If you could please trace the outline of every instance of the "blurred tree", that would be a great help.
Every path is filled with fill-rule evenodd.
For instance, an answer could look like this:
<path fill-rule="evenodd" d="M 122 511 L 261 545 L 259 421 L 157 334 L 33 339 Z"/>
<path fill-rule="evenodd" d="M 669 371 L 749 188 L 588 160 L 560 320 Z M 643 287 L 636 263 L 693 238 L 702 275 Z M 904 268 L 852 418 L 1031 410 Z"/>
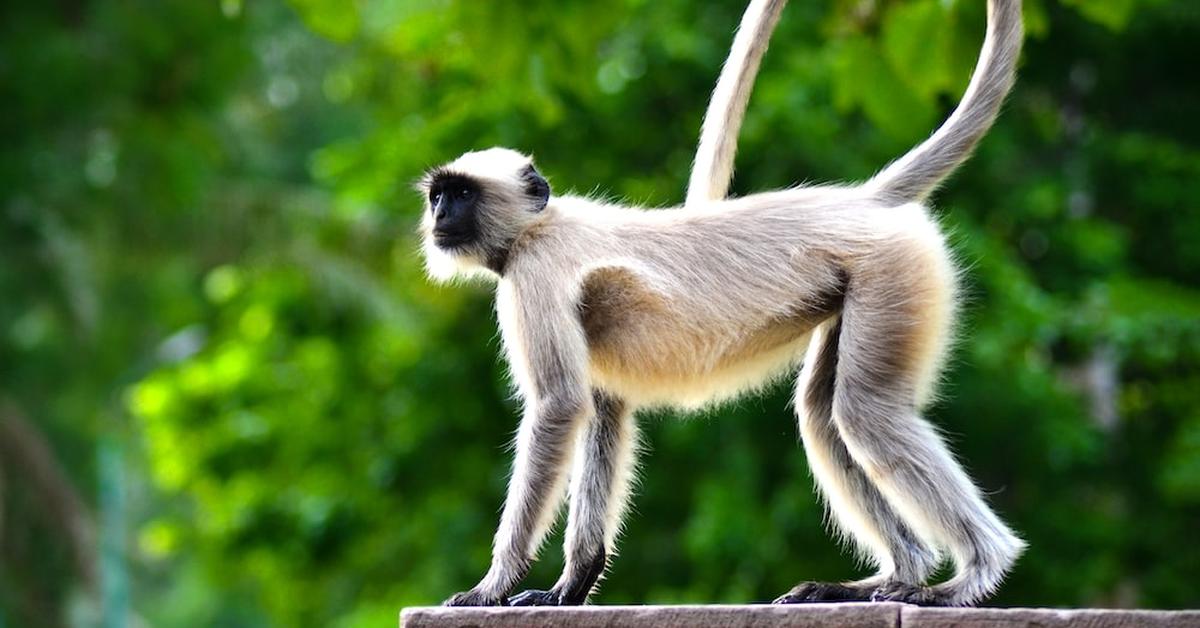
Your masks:
<path fill-rule="evenodd" d="M 95 488 L 94 449 L 101 437 L 124 439 L 130 427 L 124 419 L 123 390 L 155 365 L 161 341 L 200 315 L 196 276 L 216 260 L 241 254 L 226 233 L 242 231 L 248 213 L 225 211 L 237 190 L 220 176 L 235 152 L 219 112 L 253 59 L 249 39 L 239 23 L 198 2 L 123 2 L 7 3 L 0 11 L 0 130 L 5 140 L 0 150 L 0 306 L 0 397 L 5 398 L 1 472 L 6 477 L 4 533 L 0 541 L 0 607 L 8 620 L 22 626 L 59 625 L 71 615 L 86 623 L 99 613 L 94 587 L 77 590 L 78 577 L 88 580 L 98 573 L 88 501 Z"/>
<path fill-rule="evenodd" d="M 472 583 L 485 567 L 517 415 L 504 379 L 486 288 L 430 286 L 423 278 L 412 232 L 421 205 L 406 185 L 425 167 L 468 149 L 502 143 L 532 152 L 554 185 L 660 205 L 680 201 L 703 107 L 743 6 L 741 2 L 508 3 L 301 0 L 279 3 L 79 2 L 7 4 L 0 12 L 0 295 L 0 391 L 48 441 L 79 495 L 95 493 L 94 446 L 103 437 L 126 444 L 134 611 L 153 625 L 350 625 L 390 623 L 401 605 L 431 603 Z M 1186 0 L 1026 0 L 1029 41 L 1017 93 L 979 153 L 937 199 L 964 262 L 970 299 L 957 358 L 935 417 L 996 505 L 1032 545 L 996 601 L 1001 604 L 1197 606 L 1200 550 L 1188 542 L 1200 519 L 1200 229 L 1200 87 L 1188 79 L 1200 29 L 1200 6 Z M 687 420 L 655 415 L 642 420 L 648 451 L 636 508 L 600 603 L 766 600 L 802 578 L 841 578 L 856 568 L 824 531 L 782 383 L 764 395 Z M 983 3 L 972 0 L 827 0 L 789 6 L 762 72 L 743 135 L 736 193 L 806 181 L 862 178 L 927 134 L 961 95 L 983 33 Z M 41 514 L 49 503 L 4 440 L 0 454 L 0 618 L 29 626 L 87 623 L 93 613 L 64 534 Z M 555 539 L 529 581 L 547 585 L 559 569 Z M 89 517 L 85 504 L 72 516 L 74 530 Z"/>

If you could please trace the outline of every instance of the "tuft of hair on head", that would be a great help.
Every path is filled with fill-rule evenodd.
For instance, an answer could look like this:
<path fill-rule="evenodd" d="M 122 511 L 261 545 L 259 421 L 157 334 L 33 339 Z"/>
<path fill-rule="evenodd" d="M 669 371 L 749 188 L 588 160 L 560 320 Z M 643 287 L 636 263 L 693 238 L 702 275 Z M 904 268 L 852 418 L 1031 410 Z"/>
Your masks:
<path fill-rule="evenodd" d="M 442 165 L 427 169 L 423 174 L 412 183 L 411 187 L 416 191 L 423 194 L 427 193 L 435 181 L 439 178 L 453 174 L 446 166 Z"/>

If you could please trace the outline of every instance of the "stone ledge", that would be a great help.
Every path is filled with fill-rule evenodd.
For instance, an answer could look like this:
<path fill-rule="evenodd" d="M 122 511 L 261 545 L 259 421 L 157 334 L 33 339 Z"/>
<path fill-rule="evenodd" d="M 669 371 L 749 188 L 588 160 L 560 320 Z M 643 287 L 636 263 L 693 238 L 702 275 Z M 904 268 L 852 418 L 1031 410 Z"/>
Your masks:
<path fill-rule="evenodd" d="M 778 606 L 760 605 L 621 606 L 460 608 L 418 607 L 403 609 L 400 618 L 401 628 L 554 628 L 564 626 L 587 628 L 680 628 L 684 627 L 747 628 L 803 627 L 810 628 L 1200 628 L 1200 611 L 1166 611 L 1144 610 L 1001 608 L 925 608 L 895 603 L 844 603 Z"/>
<path fill-rule="evenodd" d="M 950 628 L 961 626 L 972 628 L 1148 628 L 1200 628 L 1200 611 L 1189 610 L 1182 611 L 1108 609 L 995 608 L 960 609 L 950 608 L 929 608 L 905 605 L 901 610 L 898 625 L 907 628 Z"/>

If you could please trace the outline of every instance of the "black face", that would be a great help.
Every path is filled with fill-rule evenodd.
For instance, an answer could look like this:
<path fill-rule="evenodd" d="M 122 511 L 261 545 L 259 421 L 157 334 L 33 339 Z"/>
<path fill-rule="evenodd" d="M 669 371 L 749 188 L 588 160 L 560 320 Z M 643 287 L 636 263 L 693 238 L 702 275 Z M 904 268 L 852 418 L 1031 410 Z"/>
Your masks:
<path fill-rule="evenodd" d="M 450 249 L 475 242 L 478 236 L 477 207 L 480 196 L 480 188 L 474 180 L 459 175 L 445 174 L 436 177 L 429 187 L 428 193 L 431 211 L 435 220 L 433 232 L 435 242 L 439 248 Z"/>

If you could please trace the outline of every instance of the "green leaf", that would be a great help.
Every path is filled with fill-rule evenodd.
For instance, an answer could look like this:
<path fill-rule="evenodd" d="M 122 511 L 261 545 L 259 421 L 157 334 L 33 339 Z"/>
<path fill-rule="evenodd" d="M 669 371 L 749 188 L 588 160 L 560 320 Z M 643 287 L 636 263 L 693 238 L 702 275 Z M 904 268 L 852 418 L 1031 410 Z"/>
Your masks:
<path fill-rule="evenodd" d="M 1164 281 L 1144 278 L 1118 278 L 1108 282 L 1107 289 L 1113 310 L 1119 315 L 1137 319 L 1144 324 L 1155 320 L 1176 319 L 1183 321 L 1200 321 L 1200 291 Z"/>
<path fill-rule="evenodd" d="M 1132 16 L 1136 0 L 1062 0 L 1063 4 L 1074 7 L 1081 15 L 1114 31 L 1122 30 Z"/>
<path fill-rule="evenodd" d="M 350 40 L 358 33 L 359 19 L 358 11 L 355 3 L 340 2 L 333 0 L 290 0 L 290 2 L 306 25 L 312 30 L 320 35 L 337 42 L 345 42 Z"/>
<path fill-rule="evenodd" d="M 916 91 L 928 101 L 939 92 L 948 89 L 953 82 L 952 67 L 948 61 L 954 25 L 942 4 L 936 0 L 922 0 L 914 3 L 900 5 L 889 12 L 884 21 L 882 43 L 887 60 L 905 84 Z"/>
<path fill-rule="evenodd" d="M 1168 464 L 1164 465 L 1160 477 L 1161 490 L 1168 495 L 1177 499 L 1185 499 L 1193 501 L 1200 501 L 1200 417 L 1193 417 L 1191 421 L 1185 424 L 1180 430 L 1167 454 Z"/>
<path fill-rule="evenodd" d="M 834 85 L 835 103 L 841 110 L 860 106 L 871 122 L 892 139 L 910 141 L 931 129 L 933 122 L 933 106 L 925 101 L 911 88 L 902 81 L 885 61 L 883 56 L 873 41 L 862 37 L 855 37 L 844 42 L 835 56 L 837 71 Z"/>
<path fill-rule="evenodd" d="M 1027 38 L 1041 38 L 1047 35 L 1050 27 L 1049 23 L 1050 19 L 1047 13 L 1043 0 L 1026 0 L 1023 4 L 1023 16 L 1025 31 Z"/>

